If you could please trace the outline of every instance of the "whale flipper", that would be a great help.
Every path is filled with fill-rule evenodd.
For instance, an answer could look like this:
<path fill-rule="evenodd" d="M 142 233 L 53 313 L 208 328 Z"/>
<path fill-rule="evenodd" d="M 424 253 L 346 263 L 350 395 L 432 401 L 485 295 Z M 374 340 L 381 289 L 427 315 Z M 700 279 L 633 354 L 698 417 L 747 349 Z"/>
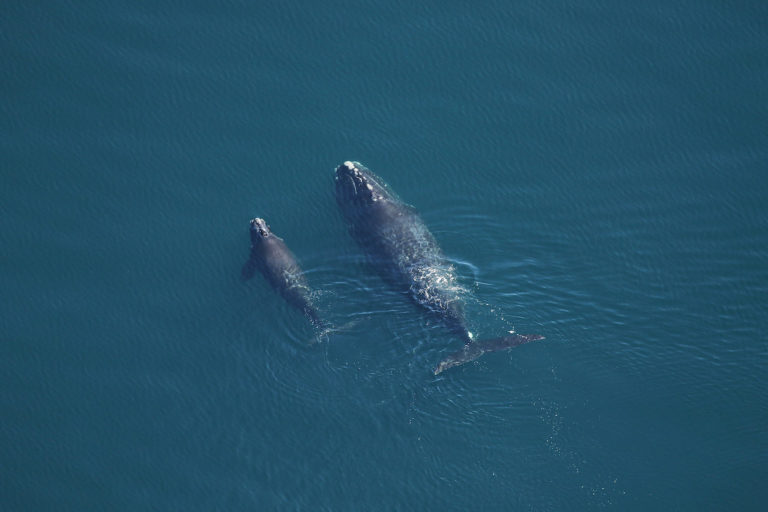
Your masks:
<path fill-rule="evenodd" d="M 243 266 L 241 270 L 241 280 L 246 281 L 250 279 L 254 276 L 257 269 L 258 264 L 256 258 L 250 256 Z"/>
<path fill-rule="evenodd" d="M 503 337 L 467 343 L 462 349 L 450 355 L 441 361 L 434 370 L 435 376 L 449 368 L 463 364 L 474 360 L 486 353 L 505 350 L 536 340 L 544 339 L 544 336 L 536 334 L 521 335 L 514 334 Z"/>

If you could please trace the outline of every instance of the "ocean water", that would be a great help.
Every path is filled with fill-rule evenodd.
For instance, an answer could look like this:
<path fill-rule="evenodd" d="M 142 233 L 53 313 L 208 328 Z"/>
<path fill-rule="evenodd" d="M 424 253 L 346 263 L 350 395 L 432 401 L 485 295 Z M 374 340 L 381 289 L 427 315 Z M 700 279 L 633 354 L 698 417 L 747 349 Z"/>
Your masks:
<path fill-rule="evenodd" d="M 768 69 L 768 3 L 757 1 L 602 1 L 252 2 L 2 2 L 0 13 L 3 74 L 0 80 L 0 233 L 3 242 L 0 263 L 0 509 L 5 511 L 72 510 L 763 510 L 768 499 Z M 469 326 L 478 338 L 514 331 L 546 335 L 543 340 L 432 376 L 433 365 L 462 342 L 373 273 L 347 231 L 333 197 L 333 169 L 345 160 L 359 160 L 381 175 L 405 201 L 417 208 L 453 264 L 465 293 Z M 301 260 L 322 316 L 339 330 L 310 345 L 317 332 L 258 278 L 243 284 L 238 276 L 249 249 L 248 219 L 263 216 Z"/>

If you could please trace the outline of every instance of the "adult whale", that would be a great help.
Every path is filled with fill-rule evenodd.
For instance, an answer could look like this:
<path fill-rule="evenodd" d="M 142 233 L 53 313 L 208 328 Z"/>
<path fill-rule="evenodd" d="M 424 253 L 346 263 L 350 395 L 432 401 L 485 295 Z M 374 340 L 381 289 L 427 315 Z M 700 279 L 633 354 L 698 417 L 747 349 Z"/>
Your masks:
<path fill-rule="evenodd" d="M 536 334 L 523 335 L 513 334 L 488 340 L 474 341 L 466 326 L 463 304 L 451 265 L 446 260 L 436 241 L 414 208 L 400 201 L 384 181 L 358 162 L 346 161 L 336 169 L 335 182 L 336 200 L 349 225 L 351 234 L 386 280 L 398 289 L 407 290 L 417 304 L 438 315 L 452 332 L 460 336 L 465 343 L 462 349 L 441 361 L 434 370 L 435 376 L 447 369 L 476 359 L 484 353 L 508 349 L 544 337 Z"/>
<path fill-rule="evenodd" d="M 283 240 L 272 233 L 270 228 L 262 218 L 254 218 L 250 223 L 251 250 L 249 258 L 244 265 L 241 273 L 243 280 L 251 279 L 257 270 L 261 272 L 274 289 L 291 305 L 305 314 L 314 326 L 323 328 L 323 324 L 310 298 L 311 291 L 303 272 L 296 259 Z"/>

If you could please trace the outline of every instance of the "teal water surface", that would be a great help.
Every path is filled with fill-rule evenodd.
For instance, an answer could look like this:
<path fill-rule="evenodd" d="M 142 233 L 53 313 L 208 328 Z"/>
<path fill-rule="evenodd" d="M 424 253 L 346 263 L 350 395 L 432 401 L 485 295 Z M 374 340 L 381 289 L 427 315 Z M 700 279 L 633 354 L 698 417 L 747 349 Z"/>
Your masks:
<path fill-rule="evenodd" d="M 768 500 L 768 176 L 768 8 L 764 2 L 664 1 L 381 2 L 325 2 L 5 2 L 0 7 L 2 170 L 0 197 L 2 324 L 0 343 L 0 509 L 10 510 L 762 510 Z M 404 201 L 417 208 L 454 266 L 464 292 L 469 328 L 479 338 L 495 337 L 510 331 L 544 334 L 546 339 L 432 376 L 434 365 L 462 343 L 373 272 L 345 228 L 333 196 L 333 169 L 345 160 L 359 160 L 381 175 Z M 321 315 L 339 330 L 310 345 L 318 333 L 260 279 L 241 283 L 240 268 L 249 254 L 248 219 L 263 216 L 296 254 L 313 288 Z"/>

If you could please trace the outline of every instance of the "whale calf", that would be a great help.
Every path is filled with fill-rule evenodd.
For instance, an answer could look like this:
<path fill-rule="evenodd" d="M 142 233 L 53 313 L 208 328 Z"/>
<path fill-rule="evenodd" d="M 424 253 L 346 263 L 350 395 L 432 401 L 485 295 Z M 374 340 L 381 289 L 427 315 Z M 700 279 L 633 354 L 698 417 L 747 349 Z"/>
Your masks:
<path fill-rule="evenodd" d="M 461 337 L 465 344 L 463 348 L 440 362 L 434 370 L 435 376 L 447 369 L 476 359 L 484 353 L 508 349 L 534 340 L 543 339 L 541 335 L 520 335 L 514 334 L 487 340 L 474 341 L 466 326 L 463 302 L 457 286 L 452 266 L 448 263 L 435 239 L 415 209 L 399 200 L 384 181 L 358 162 L 346 161 L 335 170 L 335 190 L 337 203 L 349 226 L 350 233 L 385 280 L 397 289 L 408 291 L 413 301 L 439 317 L 451 331 Z"/>
<path fill-rule="evenodd" d="M 303 312 L 314 326 L 323 328 L 323 324 L 311 300 L 311 291 L 305 276 L 296 259 L 283 240 L 272 233 L 270 228 L 262 218 L 255 218 L 250 221 L 250 229 L 251 247 L 250 256 L 242 268 L 241 276 L 244 281 L 252 278 L 257 270 L 261 273 L 276 291 L 293 307 Z"/>

